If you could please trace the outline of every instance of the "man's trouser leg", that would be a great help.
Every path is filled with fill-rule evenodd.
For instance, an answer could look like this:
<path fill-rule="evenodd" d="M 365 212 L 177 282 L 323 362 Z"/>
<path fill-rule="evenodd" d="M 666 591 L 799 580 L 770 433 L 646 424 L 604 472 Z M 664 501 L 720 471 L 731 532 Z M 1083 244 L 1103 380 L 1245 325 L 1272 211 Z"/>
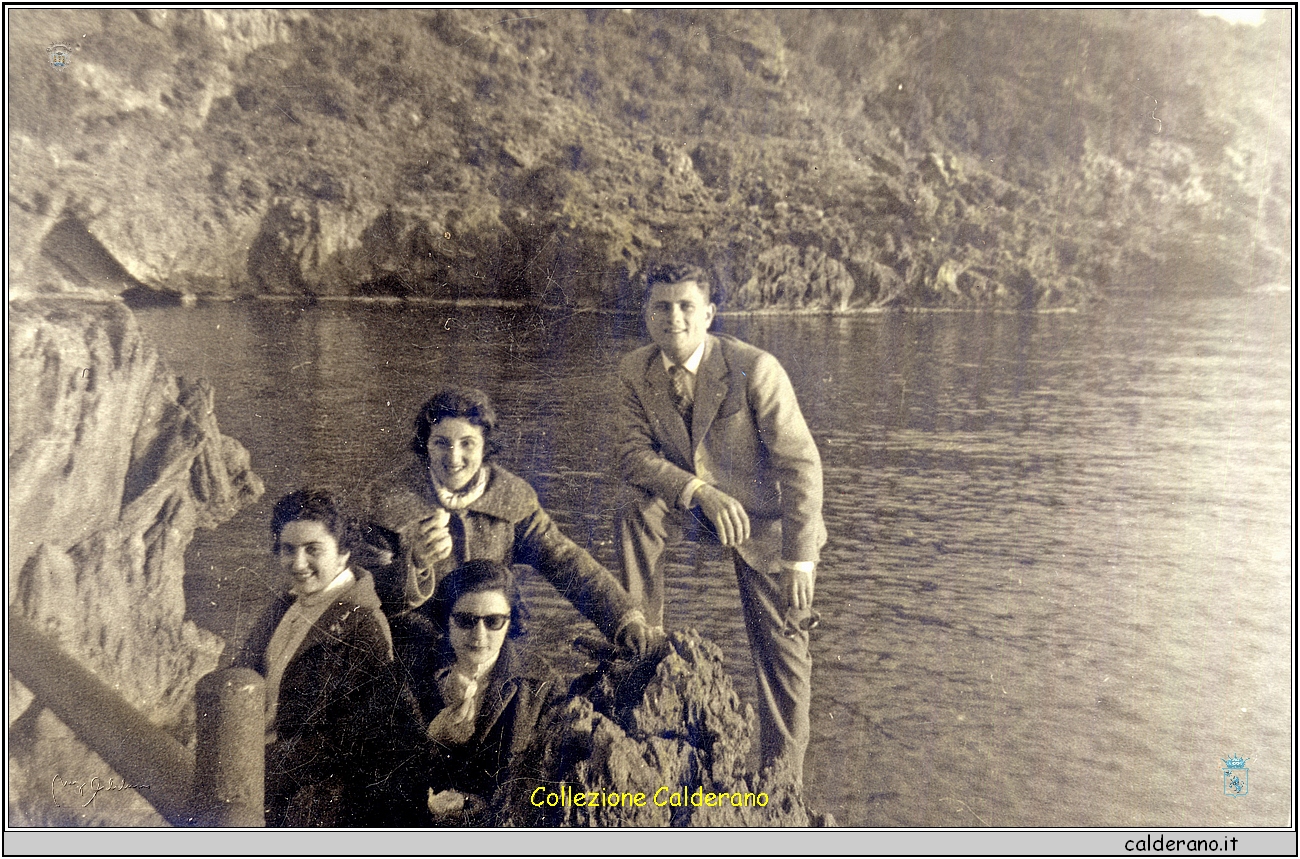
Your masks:
<path fill-rule="evenodd" d="M 662 627 L 664 616 L 664 583 L 659 561 L 668 541 L 678 542 L 681 538 L 681 527 L 675 520 L 675 514 L 663 500 L 646 493 L 638 493 L 621 504 L 618 524 L 620 572 L 621 583 L 632 599 L 644 611 L 648 625 Z"/>
<path fill-rule="evenodd" d="M 756 672 L 761 738 L 761 756 L 764 767 L 785 757 L 798 779 L 802 780 L 804 758 L 810 734 L 811 662 L 808 631 L 794 629 L 792 638 L 782 632 L 787 601 L 779 586 L 779 577 L 755 571 L 735 552 L 735 564 L 746 628 Z"/>

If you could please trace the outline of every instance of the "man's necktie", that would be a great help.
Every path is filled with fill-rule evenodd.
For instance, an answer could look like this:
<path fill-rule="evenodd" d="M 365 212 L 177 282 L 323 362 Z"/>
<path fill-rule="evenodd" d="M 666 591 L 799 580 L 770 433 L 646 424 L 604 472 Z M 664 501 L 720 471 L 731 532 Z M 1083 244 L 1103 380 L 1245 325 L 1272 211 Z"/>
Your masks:
<path fill-rule="evenodd" d="M 689 371 L 678 365 L 672 365 L 669 370 L 670 379 L 672 384 L 676 406 L 689 426 L 693 403 L 693 383 L 692 375 Z"/>

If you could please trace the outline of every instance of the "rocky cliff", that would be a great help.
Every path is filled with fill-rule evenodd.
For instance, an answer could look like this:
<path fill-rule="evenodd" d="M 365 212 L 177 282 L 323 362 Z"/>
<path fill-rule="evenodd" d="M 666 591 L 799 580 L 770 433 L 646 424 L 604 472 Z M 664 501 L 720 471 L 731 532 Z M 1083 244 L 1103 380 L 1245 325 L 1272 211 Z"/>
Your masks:
<path fill-rule="evenodd" d="M 193 684 L 216 665 L 223 642 L 185 619 L 184 553 L 196 528 L 216 526 L 263 492 L 242 445 L 220 434 L 208 386 L 172 377 L 140 335 L 130 311 L 120 303 L 35 298 L 9 305 L 9 604 L 154 723 L 184 742 L 192 741 Z M 160 822 L 150 806 L 133 792 L 116 792 L 94 804 L 56 780 L 108 782 L 116 773 L 9 675 L 9 822 L 14 825 L 128 825 Z"/>
<path fill-rule="evenodd" d="M 655 254 L 691 258 L 708 266 L 733 307 L 829 310 L 901 306 L 1058 307 L 1086 303 L 1116 280 L 1155 270 L 1172 290 L 1212 284 L 1246 287 L 1286 279 L 1290 261 L 1289 32 L 1285 10 L 1269 12 L 1259 27 L 1238 27 L 1185 10 L 541 10 L 13 11 L 10 18 L 11 269 L 17 289 L 218 295 L 285 293 L 504 298 L 574 306 L 633 307 L 636 277 Z M 50 66 L 44 49 L 61 40 L 71 49 L 64 68 Z"/>

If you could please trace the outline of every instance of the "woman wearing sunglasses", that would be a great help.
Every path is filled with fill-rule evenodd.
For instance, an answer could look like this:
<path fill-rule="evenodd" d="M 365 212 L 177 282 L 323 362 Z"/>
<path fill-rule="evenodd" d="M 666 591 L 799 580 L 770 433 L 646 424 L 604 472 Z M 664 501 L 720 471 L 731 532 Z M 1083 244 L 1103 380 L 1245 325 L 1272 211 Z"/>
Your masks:
<path fill-rule="evenodd" d="M 499 786 L 511 778 L 518 779 L 521 754 L 528 748 L 553 683 L 526 676 L 522 671 L 519 645 L 526 632 L 527 612 L 510 567 L 498 561 L 478 560 L 468 562 L 442 579 L 428 605 L 430 648 L 437 657 L 431 670 L 410 679 L 427 731 L 427 803 L 434 823 L 448 825 L 487 825 L 491 819 L 489 802 Z"/>
<path fill-rule="evenodd" d="M 475 389 L 448 388 L 424 403 L 417 416 L 410 446 L 416 458 L 404 469 L 378 482 L 371 492 L 372 527 L 369 542 L 386 547 L 391 563 L 384 569 L 382 594 L 398 639 L 407 637 L 405 614 L 428 601 L 436 582 L 469 559 L 489 559 L 534 567 L 614 643 L 641 654 L 649 647 L 651 634 L 641 613 L 613 575 L 558 529 L 528 482 L 490 461 L 498 449 L 494 434 L 498 419 L 487 395 Z M 398 641 L 399 654 L 406 648 Z"/>

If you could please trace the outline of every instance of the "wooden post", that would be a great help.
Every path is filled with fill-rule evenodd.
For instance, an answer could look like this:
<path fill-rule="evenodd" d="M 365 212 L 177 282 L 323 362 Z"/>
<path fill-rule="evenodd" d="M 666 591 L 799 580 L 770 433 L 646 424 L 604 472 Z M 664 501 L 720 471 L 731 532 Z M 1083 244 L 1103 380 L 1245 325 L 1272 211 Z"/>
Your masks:
<path fill-rule="evenodd" d="M 197 740 L 193 803 L 200 825 L 230 827 L 264 827 L 265 683 L 259 674 L 249 668 L 232 668 L 211 673 L 203 677 L 196 686 Z"/>

